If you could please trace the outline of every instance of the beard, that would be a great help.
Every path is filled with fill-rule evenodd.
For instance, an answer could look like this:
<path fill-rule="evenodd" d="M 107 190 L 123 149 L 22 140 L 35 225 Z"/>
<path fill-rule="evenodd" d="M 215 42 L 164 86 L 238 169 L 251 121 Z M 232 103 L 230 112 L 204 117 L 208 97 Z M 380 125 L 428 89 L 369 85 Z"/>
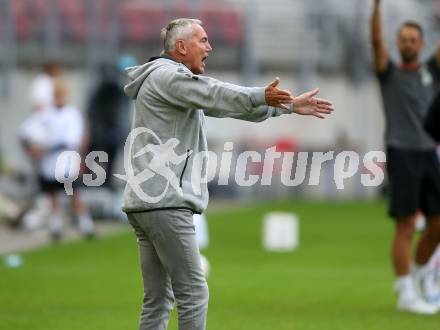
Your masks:
<path fill-rule="evenodd" d="M 403 63 L 410 63 L 416 61 L 418 58 L 418 54 L 415 52 L 401 52 L 401 56 Z"/>

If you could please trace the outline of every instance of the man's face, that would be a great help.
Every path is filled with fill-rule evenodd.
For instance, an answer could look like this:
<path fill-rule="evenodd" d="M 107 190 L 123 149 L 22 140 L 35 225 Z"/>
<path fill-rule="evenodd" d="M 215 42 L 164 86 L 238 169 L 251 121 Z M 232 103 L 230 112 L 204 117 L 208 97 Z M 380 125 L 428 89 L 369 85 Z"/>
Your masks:
<path fill-rule="evenodd" d="M 54 95 L 54 103 L 57 108 L 61 108 L 62 107 L 66 104 L 68 95 L 67 90 L 64 88 L 66 87 L 57 87 L 59 88 L 55 88 Z"/>
<path fill-rule="evenodd" d="M 403 27 L 400 31 L 398 36 L 397 45 L 404 63 L 409 63 L 414 61 L 418 59 L 420 53 L 424 46 L 423 40 L 419 30 L 413 27 Z"/>
<path fill-rule="evenodd" d="M 184 58 L 183 63 L 195 74 L 203 74 L 205 70 L 205 61 L 212 49 L 209 43 L 207 35 L 205 31 L 201 26 L 197 24 L 193 24 L 192 29 L 193 33 L 185 42 L 186 54 Z"/>

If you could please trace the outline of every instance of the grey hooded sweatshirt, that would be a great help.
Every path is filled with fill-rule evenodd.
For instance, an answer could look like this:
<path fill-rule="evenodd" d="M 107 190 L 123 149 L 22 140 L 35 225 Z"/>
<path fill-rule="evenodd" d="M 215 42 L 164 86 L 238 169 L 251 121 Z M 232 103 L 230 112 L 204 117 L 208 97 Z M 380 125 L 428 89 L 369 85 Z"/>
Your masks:
<path fill-rule="evenodd" d="M 124 163 L 127 183 L 124 194 L 123 210 L 128 213 L 150 211 L 160 209 L 186 208 L 200 214 L 206 209 L 208 202 L 208 193 L 206 180 L 207 158 L 207 143 L 205 129 L 205 115 L 220 118 L 226 117 L 257 122 L 286 113 L 292 113 L 283 109 L 270 107 L 265 104 L 265 87 L 244 87 L 227 83 L 205 76 L 194 75 L 184 64 L 176 62 L 170 57 L 162 56 L 151 60 L 143 65 L 128 68 L 127 73 L 131 81 L 124 88 L 126 95 L 134 101 L 135 107 L 132 129 L 124 151 Z"/>

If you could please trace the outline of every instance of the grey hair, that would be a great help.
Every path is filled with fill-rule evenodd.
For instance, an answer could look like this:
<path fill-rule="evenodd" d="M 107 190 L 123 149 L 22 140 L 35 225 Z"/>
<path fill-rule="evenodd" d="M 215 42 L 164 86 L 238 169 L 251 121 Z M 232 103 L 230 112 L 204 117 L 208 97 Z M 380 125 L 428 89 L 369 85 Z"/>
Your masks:
<path fill-rule="evenodd" d="M 184 39 L 188 38 L 191 31 L 190 27 L 194 24 L 198 24 L 198 25 L 202 26 L 202 21 L 197 19 L 183 18 L 179 18 L 172 21 L 165 27 L 161 31 L 161 38 L 163 41 L 164 48 L 162 53 L 166 53 L 175 50 L 175 44 L 178 39 Z"/>

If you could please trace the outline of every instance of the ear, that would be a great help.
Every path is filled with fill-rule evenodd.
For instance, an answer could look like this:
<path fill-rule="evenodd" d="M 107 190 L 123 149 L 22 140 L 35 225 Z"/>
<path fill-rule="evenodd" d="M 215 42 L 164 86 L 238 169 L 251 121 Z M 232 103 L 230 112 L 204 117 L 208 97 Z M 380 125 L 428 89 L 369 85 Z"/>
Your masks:
<path fill-rule="evenodd" d="M 186 45 L 185 44 L 184 40 L 177 40 L 175 46 L 176 51 L 180 54 L 182 55 L 186 55 L 187 53 Z"/>

